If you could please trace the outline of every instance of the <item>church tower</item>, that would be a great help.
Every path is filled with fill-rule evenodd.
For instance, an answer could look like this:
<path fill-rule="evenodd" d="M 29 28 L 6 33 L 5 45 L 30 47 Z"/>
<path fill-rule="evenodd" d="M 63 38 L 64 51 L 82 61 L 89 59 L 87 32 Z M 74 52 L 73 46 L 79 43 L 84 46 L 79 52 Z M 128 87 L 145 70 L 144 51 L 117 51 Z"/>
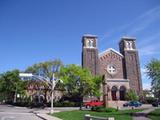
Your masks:
<path fill-rule="evenodd" d="M 98 59 L 98 54 L 97 41 L 97 37 L 94 35 L 84 35 L 82 38 L 82 65 L 84 68 L 88 68 L 91 72 L 93 75 L 97 75 L 98 73 L 98 62 L 99 64 Z"/>
<path fill-rule="evenodd" d="M 135 38 L 125 37 L 123 38 L 122 38 L 119 44 L 121 54 L 125 55 L 124 56 L 123 61 L 124 75 L 125 79 L 128 79 L 129 80 L 129 84 L 130 88 L 131 89 L 136 91 L 138 95 L 141 95 L 142 91 L 142 84 L 140 68 L 138 52 L 136 48 L 135 40 L 136 40 Z"/>

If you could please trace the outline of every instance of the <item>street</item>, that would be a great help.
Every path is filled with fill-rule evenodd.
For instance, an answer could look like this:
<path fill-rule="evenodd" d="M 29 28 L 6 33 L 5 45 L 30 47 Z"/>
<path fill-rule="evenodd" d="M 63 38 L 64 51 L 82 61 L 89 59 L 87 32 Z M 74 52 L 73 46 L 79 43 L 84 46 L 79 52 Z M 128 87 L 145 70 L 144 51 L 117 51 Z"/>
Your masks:
<path fill-rule="evenodd" d="M 46 114 L 50 112 L 50 108 L 41 109 L 35 108 L 31 109 L 24 107 L 18 107 L 10 105 L 0 105 L 0 120 L 43 120 L 35 115 L 38 114 Z M 77 110 L 80 108 L 78 107 L 54 107 L 54 112 L 67 111 L 73 110 Z"/>
<path fill-rule="evenodd" d="M 0 105 L 0 120 L 43 120 L 39 118 L 34 114 L 32 109 L 30 109 L 22 107 L 17 107 L 9 105 Z"/>

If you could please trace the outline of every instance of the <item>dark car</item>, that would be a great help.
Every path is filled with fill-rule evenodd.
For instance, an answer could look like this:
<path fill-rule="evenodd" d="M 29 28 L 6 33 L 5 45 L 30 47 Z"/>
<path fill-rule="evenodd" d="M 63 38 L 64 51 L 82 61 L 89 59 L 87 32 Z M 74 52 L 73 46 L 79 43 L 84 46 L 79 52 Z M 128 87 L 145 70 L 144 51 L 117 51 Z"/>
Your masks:
<path fill-rule="evenodd" d="M 127 107 L 129 106 L 134 107 L 138 107 L 142 105 L 143 104 L 138 101 L 131 101 L 127 103 L 122 104 L 124 105 L 122 106 Z"/>
<path fill-rule="evenodd" d="M 160 104 L 160 102 L 156 101 L 152 103 L 153 108 L 154 107 L 158 107 Z"/>

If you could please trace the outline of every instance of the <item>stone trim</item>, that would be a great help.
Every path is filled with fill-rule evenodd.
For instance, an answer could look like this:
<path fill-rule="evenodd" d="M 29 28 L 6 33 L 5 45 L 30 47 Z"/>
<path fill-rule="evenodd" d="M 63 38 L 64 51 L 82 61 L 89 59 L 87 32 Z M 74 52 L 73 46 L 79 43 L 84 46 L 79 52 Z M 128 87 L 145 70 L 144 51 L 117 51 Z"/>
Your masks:
<path fill-rule="evenodd" d="M 108 49 L 100 53 L 99 52 L 99 57 L 103 56 L 104 54 L 110 52 L 111 51 L 117 54 L 122 57 L 123 57 L 123 55 L 114 49 L 112 48 L 108 48 Z"/>

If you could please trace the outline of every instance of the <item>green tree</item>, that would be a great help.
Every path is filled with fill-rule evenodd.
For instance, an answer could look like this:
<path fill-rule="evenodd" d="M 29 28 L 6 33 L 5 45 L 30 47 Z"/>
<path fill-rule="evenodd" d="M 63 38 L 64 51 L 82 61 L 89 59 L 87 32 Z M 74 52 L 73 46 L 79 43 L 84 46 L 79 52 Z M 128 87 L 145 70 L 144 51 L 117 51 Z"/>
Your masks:
<path fill-rule="evenodd" d="M 43 78 L 40 80 L 44 80 L 40 82 L 39 80 L 39 84 L 37 84 L 37 80 L 28 81 L 28 84 L 32 84 L 34 85 L 35 83 L 39 90 L 40 87 L 43 87 L 44 88 L 45 102 L 47 97 L 47 92 L 49 89 L 50 91 L 52 86 L 52 82 L 53 72 L 58 79 L 59 77 L 59 71 L 61 66 L 63 66 L 63 63 L 58 59 L 54 60 L 52 60 L 39 63 L 33 65 L 29 67 L 24 71 L 26 72 L 33 73 L 33 74 L 42 76 Z M 58 83 L 56 86 L 57 89 L 61 89 L 62 87 L 61 83 Z"/>
<path fill-rule="evenodd" d="M 69 65 L 61 67 L 60 72 L 61 77 L 60 77 L 63 81 L 65 83 L 63 83 L 66 89 L 67 93 L 70 97 L 77 97 L 80 101 L 82 104 L 83 97 L 86 96 L 90 95 L 99 96 L 100 94 L 100 84 L 102 81 L 102 77 L 100 76 L 93 76 L 90 71 L 81 67 L 77 65 L 72 64 L 70 65 Z"/>
<path fill-rule="evenodd" d="M 24 93 L 25 89 L 25 85 L 23 80 L 22 82 L 19 77 L 19 70 L 14 70 L 12 71 L 7 71 L 7 72 L 0 75 L 0 92 L 3 93 L 4 97 L 3 98 L 8 101 L 16 102 L 17 93 L 18 94 L 24 94 L 25 92 Z"/>
<path fill-rule="evenodd" d="M 63 64 L 60 60 L 56 59 L 56 60 L 47 61 L 35 64 L 29 67 L 24 71 L 27 72 L 31 72 L 31 73 L 40 75 L 47 78 L 47 80 L 48 78 L 50 82 L 52 81 L 53 73 L 55 73 L 58 78 L 59 74 L 58 73 L 60 68 Z"/>
<path fill-rule="evenodd" d="M 151 82 L 152 90 L 153 90 L 156 97 L 157 98 L 159 98 L 160 100 L 160 60 L 156 59 L 152 59 L 146 66 L 146 73 L 148 77 L 152 80 Z"/>
<path fill-rule="evenodd" d="M 127 100 L 133 101 L 137 101 L 139 98 L 134 90 L 129 90 L 126 94 L 126 96 L 125 96 Z"/>

